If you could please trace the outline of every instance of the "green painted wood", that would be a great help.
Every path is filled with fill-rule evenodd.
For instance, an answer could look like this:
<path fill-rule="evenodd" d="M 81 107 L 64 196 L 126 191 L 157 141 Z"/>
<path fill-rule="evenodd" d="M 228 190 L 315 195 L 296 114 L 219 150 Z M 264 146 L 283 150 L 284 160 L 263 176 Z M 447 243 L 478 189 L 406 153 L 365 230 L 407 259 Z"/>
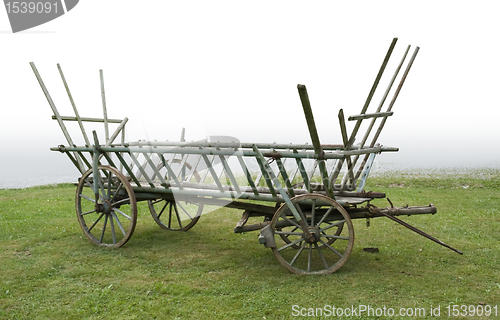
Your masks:
<path fill-rule="evenodd" d="M 348 121 L 362 120 L 367 119 L 373 118 L 388 117 L 393 115 L 395 113 L 393 112 L 375 112 L 377 113 L 363 114 L 351 116 L 348 117 Z"/>
<path fill-rule="evenodd" d="M 275 198 L 276 196 L 276 192 L 273 185 L 272 179 L 269 173 L 266 169 L 267 162 L 263 156 L 259 158 L 258 154 L 256 158 L 261 171 L 271 193 Z M 272 173 L 272 168 L 271 171 Z"/>
<path fill-rule="evenodd" d="M 368 96 L 362 109 L 361 114 L 365 114 L 378 85 L 386 67 L 398 39 L 394 38 L 387 52 L 383 62 L 381 66 L 374 82 Z M 348 144 L 344 144 L 348 148 L 354 144 L 354 140 L 361 125 L 362 120 L 358 120 L 355 125 L 350 137 Z"/>
<path fill-rule="evenodd" d="M 80 121 L 85 122 L 91 122 L 100 123 L 104 123 L 104 119 L 100 118 L 94 118 L 84 117 L 80 117 Z M 78 121 L 78 119 L 77 117 L 67 116 L 60 116 L 60 119 L 64 121 Z M 107 119 L 108 123 L 120 123 L 124 120 L 122 119 Z M 52 117 L 53 120 L 57 120 L 57 118 L 54 114 Z"/>
<path fill-rule="evenodd" d="M 159 154 L 161 160 L 163 165 L 166 169 L 169 175 L 174 181 L 174 182 L 178 188 L 182 190 L 183 188 L 183 187 L 177 178 L 171 167 L 166 160 L 162 154 Z M 168 187 L 166 186 L 165 186 L 166 188 Z"/>
<path fill-rule="evenodd" d="M 121 154 L 117 152 L 118 153 L 115 153 L 120 162 L 123 166 L 127 172 L 130 178 L 135 182 L 138 187 L 142 187 L 139 181 L 135 175 L 130 167 L 124 159 L 122 155 Z"/>
<path fill-rule="evenodd" d="M 254 183 L 250 173 L 244 161 L 243 157 L 239 156 L 237 156 L 237 158 L 244 173 L 247 179 L 248 184 L 249 184 L 252 189 L 252 191 L 255 195 L 259 195 L 259 193 Z"/>
<path fill-rule="evenodd" d="M 300 158 L 296 158 L 296 162 L 300 173 L 302 177 L 304 184 L 308 193 L 311 193 L 311 188 L 309 178 L 306 171 L 301 159 Z"/>
<path fill-rule="evenodd" d="M 232 172 L 228 163 L 227 162 L 225 157 L 223 156 L 219 156 L 222 163 L 225 171 L 227 175 L 228 175 L 232 185 L 235 189 L 238 194 L 241 194 L 241 191 L 237 182 Z"/>
<path fill-rule="evenodd" d="M 302 220 L 302 216 L 294 205 L 276 177 L 273 171 L 267 162 L 262 154 L 255 145 L 253 148 L 257 155 L 257 159 L 259 160 L 268 176 L 272 179 L 273 184 L 278 191 L 288 207 L 294 217 L 299 224 Z M 305 232 L 308 233 L 307 229 Z"/>
<path fill-rule="evenodd" d="M 211 174 L 214 181 L 219 189 L 221 193 L 224 193 L 224 189 L 213 167 L 211 162 L 209 161 L 207 156 L 204 153 L 202 156 Z"/>
<path fill-rule="evenodd" d="M 144 155 L 148 164 L 149 164 L 154 173 L 152 178 L 154 181 L 154 177 L 157 176 L 159 179 L 162 186 L 166 187 L 167 183 L 159 172 L 156 166 L 153 162 L 151 158 L 148 154 L 149 153 L 144 153 Z"/>
<path fill-rule="evenodd" d="M 284 181 L 289 193 L 291 197 L 295 197 L 295 193 L 292 186 L 285 168 L 283 163 L 280 158 L 277 158 L 276 161 L 282 177 Z"/>
<path fill-rule="evenodd" d="M 130 153 L 129 155 L 132 160 L 141 174 L 152 188 L 155 188 L 155 184 L 153 182 L 149 177 L 142 166 L 139 162 L 134 153 Z"/>

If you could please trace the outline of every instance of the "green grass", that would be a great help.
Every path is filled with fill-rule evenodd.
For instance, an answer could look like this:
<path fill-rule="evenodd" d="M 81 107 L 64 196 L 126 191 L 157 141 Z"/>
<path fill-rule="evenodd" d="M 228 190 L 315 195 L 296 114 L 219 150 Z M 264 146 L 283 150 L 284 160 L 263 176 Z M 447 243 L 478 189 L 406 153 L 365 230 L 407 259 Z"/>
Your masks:
<path fill-rule="evenodd" d="M 433 204 L 439 209 L 436 215 L 413 216 L 401 218 L 465 253 L 461 256 L 436 244 L 385 218 L 372 219 L 368 228 L 364 220 L 354 220 L 355 246 L 348 262 L 336 273 L 325 276 L 299 276 L 290 273 L 278 263 L 271 251 L 257 242 L 258 233 L 233 234 L 233 229 L 240 217 L 240 211 L 223 208 L 202 217 L 196 226 L 186 233 L 168 232 L 158 227 L 150 216 L 144 203 L 140 203 L 138 224 L 131 240 L 121 249 L 106 249 L 93 246 L 81 232 L 74 211 L 74 186 L 69 184 L 14 190 L 0 190 L 0 319 L 277 319 L 291 319 L 294 305 L 304 308 L 322 308 L 326 305 L 347 308 L 363 305 L 379 308 L 426 308 L 429 319 L 429 308 L 441 306 L 441 315 L 445 315 L 446 307 L 454 305 L 500 305 L 500 176 L 498 171 L 490 171 L 481 176 L 466 174 L 451 176 L 446 174 L 424 175 L 397 173 L 371 177 L 366 189 L 385 193 L 396 206 Z M 380 253 L 363 252 L 363 247 L 379 247 Z M 381 207 L 389 206 L 385 199 L 372 202 Z M 366 314 L 354 319 L 370 319 Z"/>

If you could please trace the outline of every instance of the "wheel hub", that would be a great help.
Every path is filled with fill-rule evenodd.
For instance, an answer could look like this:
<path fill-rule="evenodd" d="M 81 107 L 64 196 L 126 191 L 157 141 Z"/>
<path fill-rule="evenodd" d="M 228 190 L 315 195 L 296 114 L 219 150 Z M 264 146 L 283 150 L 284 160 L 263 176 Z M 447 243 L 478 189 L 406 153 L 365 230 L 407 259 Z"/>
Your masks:
<path fill-rule="evenodd" d="M 103 212 L 101 213 L 109 214 L 111 211 L 112 206 L 109 200 L 104 200 L 104 202 L 99 204 L 97 203 L 96 202 L 95 209 L 98 214 L 99 213 Z"/>
<path fill-rule="evenodd" d="M 308 237 L 306 232 L 304 232 L 303 237 L 306 242 L 310 244 L 314 244 L 318 242 L 320 238 L 320 233 L 318 228 L 316 227 L 311 227 L 313 226 L 309 227 L 308 226 L 307 231 L 308 231 L 310 236 Z"/>

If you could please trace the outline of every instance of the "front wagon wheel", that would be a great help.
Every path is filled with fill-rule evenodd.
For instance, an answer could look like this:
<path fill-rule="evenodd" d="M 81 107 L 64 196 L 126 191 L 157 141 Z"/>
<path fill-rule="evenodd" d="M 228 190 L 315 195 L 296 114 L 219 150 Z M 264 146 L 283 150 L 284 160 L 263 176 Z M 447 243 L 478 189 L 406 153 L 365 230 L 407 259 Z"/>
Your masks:
<path fill-rule="evenodd" d="M 306 223 L 298 223 L 286 203 L 277 210 L 271 222 L 271 229 L 274 234 L 276 246 L 272 248 L 274 255 L 285 268 L 294 273 L 301 274 L 330 274 L 339 269 L 347 260 L 353 248 L 354 234 L 352 222 L 348 213 L 339 203 L 326 196 L 313 194 L 305 194 L 293 198 L 290 200 Z M 307 237 L 307 230 L 313 236 Z"/>
<path fill-rule="evenodd" d="M 76 193 L 76 211 L 78 220 L 84 233 L 90 241 L 99 246 L 119 247 L 125 244 L 131 237 L 135 229 L 137 218 L 137 204 L 134 192 L 129 182 L 121 172 L 111 166 L 100 165 L 96 176 L 100 179 L 94 179 L 94 174 L 93 169 L 89 169 L 80 179 Z M 98 189 L 97 197 L 94 193 L 94 184 L 97 183 Z"/>

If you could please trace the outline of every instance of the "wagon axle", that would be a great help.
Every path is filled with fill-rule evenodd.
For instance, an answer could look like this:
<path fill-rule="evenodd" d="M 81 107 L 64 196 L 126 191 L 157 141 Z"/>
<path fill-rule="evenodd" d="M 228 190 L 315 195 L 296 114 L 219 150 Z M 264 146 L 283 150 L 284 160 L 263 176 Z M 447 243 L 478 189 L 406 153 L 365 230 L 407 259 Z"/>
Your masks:
<path fill-rule="evenodd" d="M 302 237 L 306 242 L 310 244 L 317 244 L 320 238 L 320 232 L 318 227 L 308 227 L 307 230 L 307 232 L 304 232 Z"/>
<path fill-rule="evenodd" d="M 101 213 L 107 214 L 111 213 L 112 207 L 112 205 L 110 201 L 108 200 L 104 200 L 103 203 L 96 203 L 95 205 L 95 209 L 96 213 Z"/>

